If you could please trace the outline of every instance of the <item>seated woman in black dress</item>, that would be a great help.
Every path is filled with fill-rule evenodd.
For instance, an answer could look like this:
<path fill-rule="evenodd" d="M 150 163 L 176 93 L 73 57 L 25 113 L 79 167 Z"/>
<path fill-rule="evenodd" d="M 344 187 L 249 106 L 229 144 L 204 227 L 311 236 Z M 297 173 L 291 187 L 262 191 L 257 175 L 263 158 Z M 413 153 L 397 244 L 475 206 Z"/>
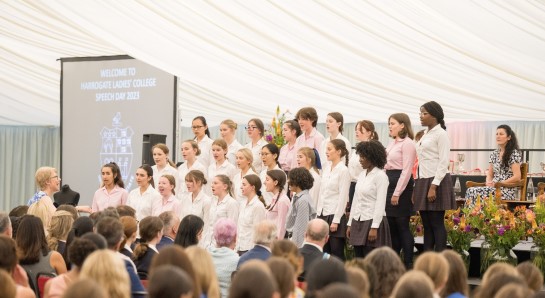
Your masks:
<path fill-rule="evenodd" d="M 159 253 L 158 252 L 156 245 L 162 237 L 163 223 L 159 217 L 153 216 L 149 216 L 140 221 L 139 227 L 140 231 L 141 241 L 135 248 L 133 254 L 134 258 L 134 262 L 137 268 L 138 274 L 141 279 L 147 279 L 149 268 L 154 255 Z"/>

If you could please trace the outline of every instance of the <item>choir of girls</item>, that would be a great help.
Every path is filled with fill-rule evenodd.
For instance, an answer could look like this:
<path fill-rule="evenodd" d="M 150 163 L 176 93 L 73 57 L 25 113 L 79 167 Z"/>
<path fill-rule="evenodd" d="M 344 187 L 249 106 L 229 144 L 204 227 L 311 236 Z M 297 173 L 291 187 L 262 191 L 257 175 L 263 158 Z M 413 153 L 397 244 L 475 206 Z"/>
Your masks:
<path fill-rule="evenodd" d="M 353 245 L 357 256 L 364 256 L 375 247 L 388 245 L 398 253 L 403 252 L 405 267 L 412 267 L 414 239 L 409 228 L 409 217 L 419 210 L 424 224 L 424 249 L 440 251 L 446 247 L 446 233 L 443 223 L 444 211 L 455 207 L 451 178 L 448 172 L 449 141 L 445 130 L 443 110 L 438 103 L 431 101 L 420 107 L 420 122 L 426 129 L 421 139 L 416 143 L 409 117 L 403 113 L 392 114 L 388 119 L 389 135 L 391 139 L 385 147 L 380 143 L 373 123 L 365 119 L 355 125 L 356 149 L 343 134 L 344 116 L 337 112 L 328 113 L 326 120 L 327 138 L 315 129 L 319 117 L 313 107 L 299 109 L 294 119 L 283 122 L 282 132 L 286 144 L 280 148 L 264 140 L 265 125 L 259 118 L 250 119 L 245 127 L 250 141 L 244 147 L 235 138 L 237 124 L 229 119 L 220 122 L 220 139 L 212 140 L 205 117 L 199 116 L 192 120 L 194 139 L 184 141 L 180 147 L 184 162 L 177 169 L 169 158 L 169 148 L 163 144 L 156 144 L 152 150 L 155 166 L 143 165 L 136 170 L 137 188 L 128 193 L 124 188 L 119 169 L 115 163 L 108 163 L 101 168 L 103 185 L 94 195 L 91 211 L 99 211 L 111 206 L 127 204 L 135 209 L 137 221 L 170 210 L 181 218 L 191 214 L 202 219 L 199 244 L 204 247 L 214 246 L 212 227 L 221 218 L 228 218 L 237 223 L 237 240 L 235 249 L 240 255 L 253 247 L 253 227 L 262 220 L 271 220 L 277 225 L 278 239 L 289 238 L 299 246 L 303 246 L 304 230 L 309 220 L 318 216 L 329 224 L 329 239 L 323 250 L 344 260 L 345 243 Z M 413 180 L 413 168 L 417 159 L 418 166 Z"/>

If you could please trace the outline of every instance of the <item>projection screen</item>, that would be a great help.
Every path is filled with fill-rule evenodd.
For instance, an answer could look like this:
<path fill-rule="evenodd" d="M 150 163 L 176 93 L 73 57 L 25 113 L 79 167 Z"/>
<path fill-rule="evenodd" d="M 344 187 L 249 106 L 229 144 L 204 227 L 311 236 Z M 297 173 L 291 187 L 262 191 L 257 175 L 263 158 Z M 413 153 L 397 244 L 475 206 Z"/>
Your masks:
<path fill-rule="evenodd" d="M 101 165 L 114 160 L 120 167 L 126 190 L 130 190 L 136 187 L 134 174 L 142 161 L 142 144 L 144 134 L 159 134 L 167 136 L 166 143 L 171 149 L 171 159 L 175 147 L 176 115 L 177 108 L 176 91 L 177 78 L 168 73 L 128 56 L 107 56 L 103 57 L 61 58 L 61 166 L 62 184 L 69 184 L 70 188 L 80 193 L 81 197 L 79 205 L 90 205 L 95 191 L 101 186 Z"/>

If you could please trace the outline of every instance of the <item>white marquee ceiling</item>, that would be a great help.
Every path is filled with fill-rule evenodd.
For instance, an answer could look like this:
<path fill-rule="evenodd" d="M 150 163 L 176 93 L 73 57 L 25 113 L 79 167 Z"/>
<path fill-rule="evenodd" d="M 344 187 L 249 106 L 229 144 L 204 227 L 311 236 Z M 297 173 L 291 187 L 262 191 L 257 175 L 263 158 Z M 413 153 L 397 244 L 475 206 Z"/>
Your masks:
<path fill-rule="evenodd" d="M 190 119 L 199 114 L 204 114 L 212 125 L 228 117 L 242 123 L 255 116 L 269 120 L 277 106 L 294 111 L 303 106 L 315 106 L 322 116 L 331 111 L 343 112 L 346 123 L 364 119 L 383 122 L 393 112 L 406 112 L 416 119 L 419 105 L 432 99 L 442 103 L 448 121 L 481 120 L 545 120 L 545 3 L 540 1 L 448 1 L 444 0 L 366 1 L 117 1 L 104 0 L 84 1 L 59 1 L 1 1 L 0 6 L 0 102 L 0 125 L 59 125 L 59 99 L 60 57 L 76 57 L 127 54 L 178 76 L 180 110 L 182 119 Z"/>

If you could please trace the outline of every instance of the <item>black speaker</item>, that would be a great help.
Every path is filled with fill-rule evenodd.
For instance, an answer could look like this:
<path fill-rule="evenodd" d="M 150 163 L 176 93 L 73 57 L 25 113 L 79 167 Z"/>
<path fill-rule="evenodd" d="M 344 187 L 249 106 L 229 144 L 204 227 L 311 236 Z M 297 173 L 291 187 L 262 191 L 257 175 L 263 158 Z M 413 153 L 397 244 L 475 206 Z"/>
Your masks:
<path fill-rule="evenodd" d="M 152 150 L 153 146 L 154 146 L 159 143 L 167 144 L 166 143 L 166 135 L 150 134 L 144 134 L 143 136 L 142 159 L 142 164 L 154 165 L 155 163 L 153 159 Z"/>

